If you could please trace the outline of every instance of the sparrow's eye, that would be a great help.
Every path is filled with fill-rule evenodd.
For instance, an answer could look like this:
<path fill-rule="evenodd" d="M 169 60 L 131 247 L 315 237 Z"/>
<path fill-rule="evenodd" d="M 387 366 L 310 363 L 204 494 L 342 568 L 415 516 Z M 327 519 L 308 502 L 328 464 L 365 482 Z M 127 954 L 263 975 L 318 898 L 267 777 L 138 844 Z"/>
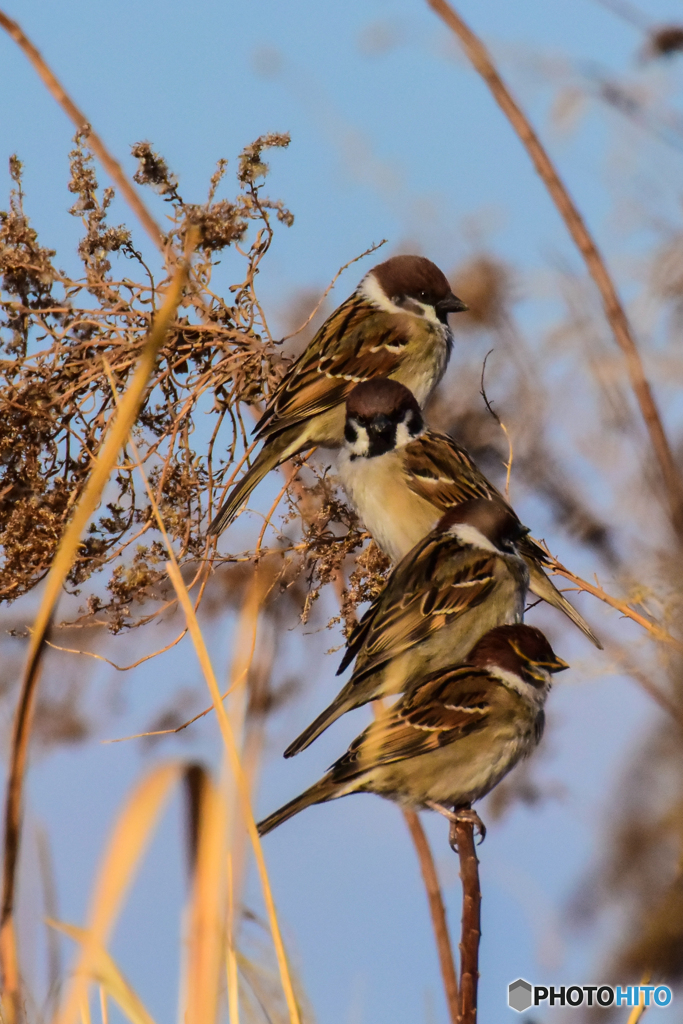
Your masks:
<path fill-rule="evenodd" d="M 419 297 L 422 302 L 426 302 L 427 300 L 427 295 L 426 291 L 422 290 L 419 293 Z"/>

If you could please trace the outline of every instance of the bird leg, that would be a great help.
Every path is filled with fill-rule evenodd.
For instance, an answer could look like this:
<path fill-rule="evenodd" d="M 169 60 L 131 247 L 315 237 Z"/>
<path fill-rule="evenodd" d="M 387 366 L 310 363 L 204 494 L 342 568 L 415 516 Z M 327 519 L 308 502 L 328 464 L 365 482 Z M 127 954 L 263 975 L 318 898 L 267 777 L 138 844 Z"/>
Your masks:
<path fill-rule="evenodd" d="M 487 829 L 476 812 L 468 805 L 455 808 L 451 810 L 436 802 L 432 801 L 426 801 L 425 805 L 445 817 L 450 821 L 449 843 L 454 851 L 458 853 L 456 840 L 455 827 L 458 822 L 468 822 L 472 824 L 477 833 L 480 837 L 480 844 L 485 839 Z"/>

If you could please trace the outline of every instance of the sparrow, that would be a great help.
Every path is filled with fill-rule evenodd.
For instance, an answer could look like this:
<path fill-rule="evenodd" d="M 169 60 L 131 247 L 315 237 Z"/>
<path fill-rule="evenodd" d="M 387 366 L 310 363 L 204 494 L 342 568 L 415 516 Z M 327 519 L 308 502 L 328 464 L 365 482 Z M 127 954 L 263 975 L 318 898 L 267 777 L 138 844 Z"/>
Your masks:
<path fill-rule="evenodd" d="M 463 664 L 422 674 L 417 686 L 369 725 L 321 780 L 258 824 L 259 835 L 264 835 L 306 807 L 357 792 L 373 792 L 409 808 L 435 810 L 451 820 L 479 820 L 477 815 L 467 811 L 471 804 L 489 793 L 520 760 L 530 754 L 539 742 L 544 728 L 544 705 L 551 686 L 551 675 L 569 667 L 555 654 L 541 630 L 524 624 L 502 625 L 486 633 L 472 649 Z"/>
<path fill-rule="evenodd" d="M 525 532 L 518 519 L 500 503 L 484 499 L 472 499 L 448 511 L 428 535 L 422 538 L 394 568 L 384 588 L 351 632 L 337 675 L 344 671 L 355 658 L 353 674 L 335 699 L 284 752 L 288 758 L 305 748 L 343 713 L 378 698 L 409 691 L 427 672 L 461 661 L 479 639 L 493 627 L 522 622 L 529 579 L 528 569 L 516 546 Z"/>
<path fill-rule="evenodd" d="M 296 454 L 319 445 L 336 449 L 343 443 L 346 395 L 356 384 L 376 376 L 390 377 L 409 385 L 419 404 L 424 404 L 444 374 L 454 342 L 448 324 L 448 314 L 466 310 L 468 306 L 453 294 L 447 278 L 434 263 L 420 256 L 404 255 L 391 258 L 372 269 L 361 281 L 354 294 L 330 315 L 301 356 L 290 366 L 268 402 L 265 412 L 255 427 L 256 438 L 265 442 L 252 465 L 230 494 L 209 526 L 208 535 L 217 536 L 230 522 L 257 484 L 269 471 Z"/>
<path fill-rule="evenodd" d="M 433 528 L 445 511 L 471 498 L 482 497 L 499 502 L 516 518 L 515 514 L 503 496 L 479 470 L 466 450 L 448 435 L 426 429 L 419 404 L 409 389 L 398 382 L 384 378 L 377 378 L 356 386 L 348 395 L 346 406 L 345 443 L 337 458 L 338 473 L 349 500 L 376 542 L 392 561 L 398 561 Z M 566 614 L 600 650 L 603 646 L 583 618 L 554 585 L 544 570 L 550 561 L 541 546 L 527 534 L 520 538 L 519 549 L 529 568 L 531 592 Z"/>

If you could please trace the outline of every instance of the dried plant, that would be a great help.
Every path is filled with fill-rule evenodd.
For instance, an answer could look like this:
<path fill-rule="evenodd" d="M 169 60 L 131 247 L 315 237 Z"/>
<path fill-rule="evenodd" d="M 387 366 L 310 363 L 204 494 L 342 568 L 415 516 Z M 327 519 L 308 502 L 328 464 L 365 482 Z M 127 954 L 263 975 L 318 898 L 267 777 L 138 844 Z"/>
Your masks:
<path fill-rule="evenodd" d="M 190 281 L 166 336 L 134 430 L 68 574 L 68 619 L 50 636 L 53 647 L 102 659 L 106 636 L 157 622 L 180 602 L 201 653 L 196 617 L 240 612 L 240 646 L 254 652 L 258 627 L 263 660 L 233 661 L 230 683 L 243 701 L 235 745 L 247 790 L 253 785 L 270 716 L 299 689 L 300 679 L 273 680 L 273 651 L 297 617 L 307 623 L 318 613 L 348 631 L 360 605 L 376 596 L 389 570 L 386 560 L 347 506 L 323 457 L 283 466 L 282 490 L 262 521 L 241 520 L 250 548 L 226 553 L 204 540 L 211 513 L 251 455 L 250 427 L 293 354 L 301 350 L 330 305 L 307 289 L 280 317 L 288 336 L 274 339 L 255 285 L 275 231 L 292 224 L 292 213 L 265 194 L 266 154 L 289 143 L 287 135 L 263 135 L 237 157 L 235 188 L 224 197 L 230 167 L 220 159 L 203 203 L 189 202 L 167 161 L 146 141 L 133 146 L 137 184 L 161 196 L 170 220 L 163 236 L 148 216 L 145 224 L 161 250 L 153 262 L 136 249 L 130 228 L 110 224 L 113 191 L 99 188 L 91 151 L 102 145 L 87 127 L 80 127 L 71 156 L 71 213 L 82 221 L 78 276 L 63 272 L 29 220 L 19 158 L 9 162 L 14 188 L 0 222 L 2 425 L 0 433 L 0 599 L 7 605 L 30 594 L 45 577 L 136 364 L 192 231 L 199 235 Z M 683 692 L 680 683 L 680 508 L 681 442 L 670 443 L 632 328 L 601 253 L 532 127 L 486 51 L 445 0 L 428 2 L 463 40 L 467 52 L 521 137 L 585 258 L 594 286 L 559 267 L 553 278 L 565 315 L 537 340 L 523 338 L 514 307 L 526 284 L 517 270 L 490 251 L 477 250 L 450 274 L 471 310 L 455 324 L 463 344 L 495 346 L 487 373 L 487 392 L 514 437 L 513 504 L 531 498 L 609 581 L 585 584 L 568 572 L 567 578 L 633 620 L 664 645 L 634 643 L 617 662 L 666 712 L 636 752 L 605 830 L 602 860 L 582 893 L 593 914 L 617 907 L 624 925 L 604 953 L 614 975 L 652 973 L 678 983 L 683 973 L 682 897 L 683 777 L 680 750 Z M 218 788 L 203 769 L 174 765 L 163 785 L 186 776 L 191 794 L 188 831 L 194 882 L 190 941 L 195 965 L 209 963 L 210 984 L 197 965 L 189 968 L 192 1019 L 215 1018 L 224 991 L 216 980 L 217 931 L 204 934 L 199 923 L 213 892 L 234 890 L 239 921 L 225 925 L 229 987 L 256 1016 L 264 999 L 272 1019 L 297 1019 L 302 999 L 288 975 L 282 945 L 275 942 L 284 988 L 264 947 L 266 930 L 240 902 L 247 852 L 246 829 L 230 845 L 232 880 L 216 868 L 215 851 L 225 852 L 216 814 L 206 814 Z M 457 392 L 448 378 L 428 408 L 429 424 L 452 433 L 499 484 L 508 458 L 507 440 L 479 397 L 480 359 L 459 366 Z M 679 226 L 669 224 L 650 261 L 646 292 L 667 325 L 668 357 L 675 364 L 683 291 Z M 36 745 L 77 742 L 90 726 L 78 700 L 86 675 L 69 689 L 53 678 L 41 686 L 33 729 Z M 451 1012 L 455 1019 L 458 991 L 436 872 L 416 818 L 411 827 L 425 877 Z M 558 790 L 539 781 L 540 760 L 495 792 L 487 813 L 499 817 L 519 801 L 538 807 Z M 594 387 L 594 406 L 580 426 L 565 415 L 563 382 L 555 376 L 569 352 Z M 205 648 L 202 657 L 213 703 L 202 709 L 164 706 L 146 734 L 151 743 L 222 707 Z M 632 101 L 637 92 L 611 80 L 599 85 L 601 98 L 654 135 L 661 131 L 646 103 Z M 603 479 L 609 500 L 598 502 L 569 457 L 567 438 Z M 673 26 L 647 34 L 652 57 L 670 56 L 680 49 L 680 28 Z M 161 649 L 108 663 L 130 669 L 179 642 L 188 629 L 184 621 L 166 628 Z M 469 913 L 466 972 L 471 993 L 476 972 L 476 914 Z M 14 635 L 26 635 L 28 619 L 21 601 L 5 620 Z M 254 926 L 255 962 L 245 957 L 244 930 Z M 0 685 L 4 697 L 17 664 L 8 660 Z M 152 493 L 139 482 L 142 467 Z M 237 803 L 234 789 L 222 806 Z"/>

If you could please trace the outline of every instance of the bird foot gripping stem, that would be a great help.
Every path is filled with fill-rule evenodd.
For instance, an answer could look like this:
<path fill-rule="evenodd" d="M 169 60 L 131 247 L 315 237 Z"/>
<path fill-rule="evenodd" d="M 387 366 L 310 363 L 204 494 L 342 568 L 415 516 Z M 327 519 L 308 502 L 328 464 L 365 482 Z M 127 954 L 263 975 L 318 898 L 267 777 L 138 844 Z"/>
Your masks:
<path fill-rule="evenodd" d="M 454 852 L 458 852 L 456 827 L 458 823 L 466 822 L 472 824 L 476 833 L 480 838 L 480 844 L 484 841 L 486 834 L 486 827 L 477 813 L 469 807 L 462 807 L 451 810 L 435 802 L 430 802 L 426 805 L 436 811 L 446 818 L 450 822 L 449 839 L 449 843 Z"/>

